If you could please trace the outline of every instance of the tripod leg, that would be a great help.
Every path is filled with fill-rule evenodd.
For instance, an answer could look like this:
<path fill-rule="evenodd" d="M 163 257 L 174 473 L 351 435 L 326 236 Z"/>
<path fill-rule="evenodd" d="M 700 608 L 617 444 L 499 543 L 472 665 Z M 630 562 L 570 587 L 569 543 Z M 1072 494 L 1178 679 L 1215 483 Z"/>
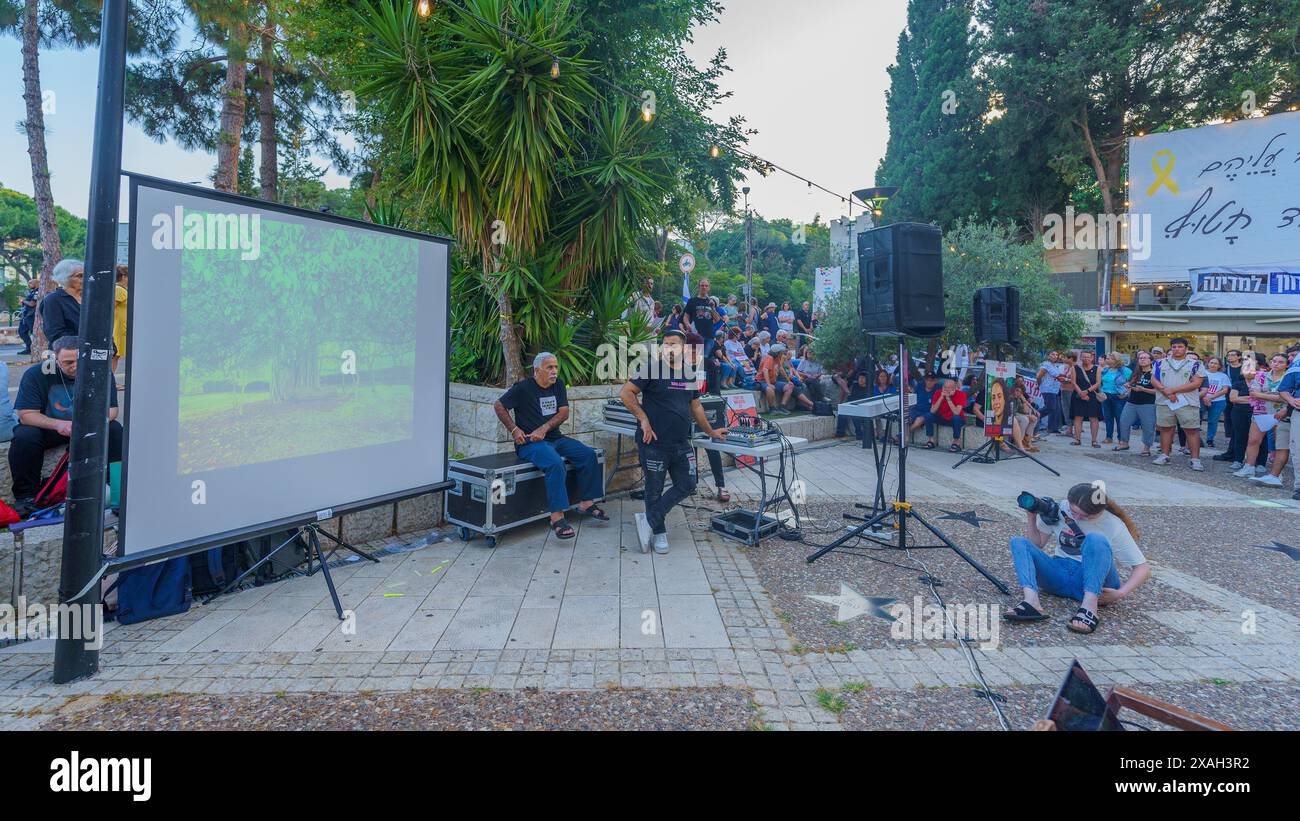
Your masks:
<path fill-rule="evenodd" d="M 379 563 L 379 559 L 334 536 L 328 532 L 323 530 L 319 533 L 334 542 L 341 548 L 346 549 L 363 558 L 375 563 Z M 335 551 L 331 550 L 331 555 Z"/>
<path fill-rule="evenodd" d="M 913 517 L 942 542 L 993 584 L 1003 595 L 1009 595 L 1010 591 L 1008 587 L 976 560 L 955 544 L 942 532 L 930 524 L 916 512 L 910 510 L 908 515 Z"/>
<path fill-rule="evenodd" d="M 307 528 L 309 540 L 309 550 L 315 553 L 319 560 L 329 593 L 335 608 L 337 616 L 340 621 L 344 620 L 343 609 L 327 563 L 323 554 L 315 525 Z"/>
<path fill-rule="evenodd" d="M 987 449 L 992 448 L 996 450 L 997 441 L 990 439 L 983 445 L 963 457 L 963 458 L 953 465 L 953 469 L 956 469 L 977 456 L 984 455 L 986 459 L 990 457 L 983 452 Z"/>
<path fill-rule="evenodd" d="M 882 522 L 889 517 L 895 515 L 895 511 L 891 509 L 882 512 L 867 520 L 831 543 L 819 549 L 814 553 L 807 557 L 806 562 L 812 563 L 833 550 L 853 539 L 857 538 L 863 533 L 878 523 Z"/>
<path fill-rule="evenodd" d="M 204 598 L 204 603 L 210 602 L 218 596 L 222 595 L 239 586 L 245 578 L 254 573 L 263 565 L 270 561 L 278 552 L 287 546 L 303 532 L 299 530 L 293 534 L 290 538 L 265 555 L 233 580 L 229 582 L 216 593 Z"/>
<path fill-rule="evenodd" d="M 1023 450 L 1013 443 L 1008 443 L 1011 448 L 1025 458 L 1028 458 L 1059 477 L 1061 474 L 1032 455 Z"/>

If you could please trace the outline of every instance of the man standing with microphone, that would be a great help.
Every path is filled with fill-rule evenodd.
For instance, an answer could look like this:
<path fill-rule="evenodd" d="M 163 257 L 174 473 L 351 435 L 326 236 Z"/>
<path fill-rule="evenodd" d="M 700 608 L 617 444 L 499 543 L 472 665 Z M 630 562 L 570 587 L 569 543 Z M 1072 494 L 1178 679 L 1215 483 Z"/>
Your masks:
<path fill-rule="evenodd" d="M 692 494 L 696 486 L 697 470 L 694 447 L 691 442 L 692 420 L 713 439 L 725 438 L 726 428 L 714 429 L 699 400 L 700 391 L 697 375 L 687 372 L 686 335 L 681 330 L 667 330 L 664 335 L 657 362 L 648 363 L 649 373 L 627 381 L 620 391 L 620 400 L 637 417 L 640 433 L 638 448 L 645 479 L 645 513 L 635 514 L 641 552 L 648 552 L 652 543 L 656 553 L 665 554 L 669 551 L 665 520 L 671 508 Z M 672 487 L 664 492 L 665 478 L 672 478 Z"/>

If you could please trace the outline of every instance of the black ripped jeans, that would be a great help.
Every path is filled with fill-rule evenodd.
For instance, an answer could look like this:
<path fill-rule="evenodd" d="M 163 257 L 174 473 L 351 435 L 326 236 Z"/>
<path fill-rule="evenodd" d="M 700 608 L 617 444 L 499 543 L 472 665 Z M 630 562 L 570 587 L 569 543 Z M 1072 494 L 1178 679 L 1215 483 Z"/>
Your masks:
<path fill-rule="evenodd" d="M 688 443 L 669 445 L 639 443 L 639 453 L 645 480 L 644 500 L 646 516 L 654 534 L 666 533 L 665 520 L 671 508 L 694 493 L 697 481 L 696 459 L 694 447 Z M 665 478 L 671 478 L 672 486 L 664 492 Z"/>

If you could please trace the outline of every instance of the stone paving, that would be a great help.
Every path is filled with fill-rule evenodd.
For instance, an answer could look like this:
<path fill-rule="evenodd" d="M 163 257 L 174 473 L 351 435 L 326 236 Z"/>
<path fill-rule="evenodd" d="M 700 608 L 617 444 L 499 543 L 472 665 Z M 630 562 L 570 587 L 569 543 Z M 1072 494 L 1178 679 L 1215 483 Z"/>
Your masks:
<path fill-rule="evenodd" d="M 708 518 L 718 507 L 703 492 L 669 519 L 673 551 L 665 556 L 638 554 L 632 515 L 641 503 L 613 498 L 610 523 L 580 522 L 576 541 L 558 542 L 543 525 L 508 532 L 494 550 L 475 542 L 444 541 L 384 557 L 381 563 L 353 562 L 334 571 L 344 605 L 355 612 L 355 633 L 342 631 L 320 577 L 298 578 L 239 592 L 179 616 L 108 630 L 99 676 L 64 687 L 50 683 L 51 642 L 32 642 L 0 649 L 0 729 L 37 728 L 78 696 L 118 694 L 354 693 L 467 688 L 558 690 L 724 687 L 748 690 L 765 726 L 776 729 L 839 730 L 843 726 L 829 694 L 866 687 L 894 690 L 973 686 L 976 682 L 964 652 L 950 641 L 811 653 L 798 646 L 761 583 L 745 548 L 708 532 Z M 1091 643 L 1083 636 L 1066 646 L 1012 647 L 974 651 L 991 687 L 1056 686 L 1069 659 L 1078 657 L 1100 685 L 1219 681 L 1292 683 L 1300 681 L 1300 618 L 1174 568 L 1155 566 L 1155 579 L 1197 600 L 1196 609 L 1148 613 L 1187 640 L 1153 645 Z M 1020 486 L 1051 475 L 1026 462 L 951 470 L 952 455 L 913 450 L 907 478 L 913 500 L 978 502 L 1011 512 Z M 797 462 L 811 499 L 858 501 L 871 486 L 870 457 L 851 444 L 807 449 Z M 1251 497 L 1199 486 L 1092 459 L 1088 468 L 1117 494 L 1239 509 L 1253 506 Z M 727 480 L 736 502 L 754 494 L 749 478 L 733 470 Z M 1245 636 L 1237 629 L 1244 609 L 1256 613 L 1257 631 Z M 1071 455 L 1062 447 L 1043 451 L 1060 470 Z M 1283 509 L 1287 528 L 1294 530 L 1296 509 Z M 404 540 L 389 540 L 367 548 L 394 547 Z M 424 534 L 412 534 L 404 542 L 417 545 Z"/>

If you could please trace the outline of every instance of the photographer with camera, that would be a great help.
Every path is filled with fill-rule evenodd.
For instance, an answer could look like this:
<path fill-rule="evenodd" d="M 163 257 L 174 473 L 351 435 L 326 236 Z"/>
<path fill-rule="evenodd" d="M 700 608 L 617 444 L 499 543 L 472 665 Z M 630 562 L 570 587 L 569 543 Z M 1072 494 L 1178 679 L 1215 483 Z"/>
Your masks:
<path fill-rule="evenodd" d="M 1050 498 L 1022 492 L 1016 502 L 1027 512 L 1026 537 L 1013 537 L 1009 544 L 1018 580 L 1023 588 L 1024 600 L 1003 615 L 1010 622 L 1035 622 L 1047 619 L 1038 596 L 1040 588 L 1050 594 L 1082 601 L 1067 627 L 1074 633 L 1092 634 L 1099 624 L 1097 606 L 1110 604 L 1132 593 L 1150 579 L 1150 568 L 1137 544 L 1141 532 L 1122 507 L 1106 495 L 1103 483 L 1079 483 L 1069 489 L 1067 510 Z M 1116 563 L 1131 571 L 1127 582 L 1121 582 Z M 1042 548 L 1054 538 L 1054 555 L 1048 555 Z"/>

